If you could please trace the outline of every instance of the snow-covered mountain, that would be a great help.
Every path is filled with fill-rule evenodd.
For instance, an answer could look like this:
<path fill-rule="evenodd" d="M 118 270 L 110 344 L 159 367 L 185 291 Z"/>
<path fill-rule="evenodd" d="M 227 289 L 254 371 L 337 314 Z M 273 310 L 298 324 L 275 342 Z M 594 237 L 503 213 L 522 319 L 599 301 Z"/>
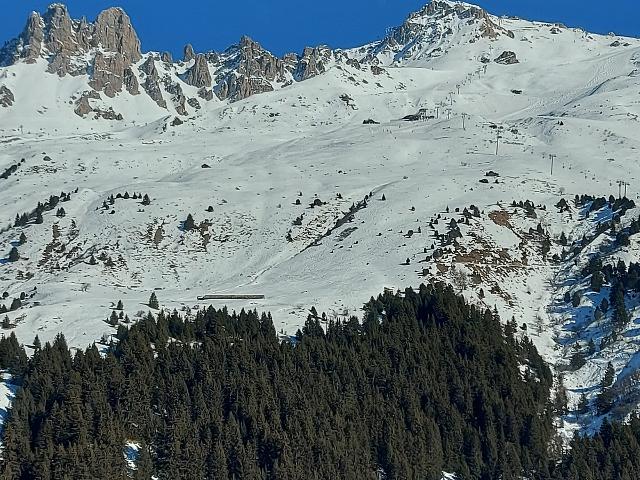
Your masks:
<path fill-rule="evenodd" d="M 598 226 L 621 215 L 612 203 L 590 212 L 593 201 L 575 202 L 575 195 L 618 196 L 620 180 L 629 198 L 637 199 L 640 97 L 640 40 L 598 35 L 560 25 L 493 16 L 478 7 L 458 2 L 434 0 L 381 39 L 358 48 L 334 49 L 322 46 L 277 58 L 247 36 L 224 52 L 195 52 L 187 45 L 183 60 L 143 50 L 130 20 L 121 9 L 107 9 L 93 22 L 72 19 L 64 6 L 55 4 L 44 15 L 32 14 L 21 37 L 9 41 L 0 52 L 0 250 L 0 293 L 4 291 L 9 327 L 27 344 L 37 334 L 43 342 L 63 331 L 72 346 L 82 347 L 115 331 L 105 320 L 120 299 L 131 322 L 148 310 L 147 301 L 153 291 L 164 308 L 192 310 L 210 305 L 271 310 L 278 331 L 294 334 L 313 306 L 335 318 L 358 312 L 365 301 L 385 288 L 399 289 L 435 278 L 451 280 L 470 300 L 497 308 L 505 320 L 515 317 L 558 372 L 562 371 L 574 405 L 582 393 L 593 399 L 607 362 L 614 362 L 619 390 L 617 415 L 624 416 L 636 406 L 638 300 L 630 290 L 625 298 L 631 318 L 610 342 L 612 312 L 593 315 L 611 285 L 592 293 L 584 269 L 596 254 L 606 263 L 638 262 L 638 234 L 630 232 L 628 245 L 616 238 L 640 213 L 634 206 L 603 232 Z M 565 418 L 566 432 L 596 426 L 601 418 L 594 414 Z M 197 300 L 211 294 L 261 296 L 265 299 Z M 566 293 L 581 292 L 577 308 L 563 301 Z M 586 360 L 579 368 L 567 367 L 578 349 Z M 9 258 L 13 246 L 20 258 Z M 568 208 L 556 207 L 565 198 Z"/>

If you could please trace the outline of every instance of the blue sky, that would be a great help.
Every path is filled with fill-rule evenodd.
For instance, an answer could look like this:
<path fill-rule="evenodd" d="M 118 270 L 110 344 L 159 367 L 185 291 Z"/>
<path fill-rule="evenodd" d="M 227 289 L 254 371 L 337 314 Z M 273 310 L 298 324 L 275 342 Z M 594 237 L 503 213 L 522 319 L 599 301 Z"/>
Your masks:
<path fill-rule="evenodd" d="M 180 57 L 184 43 L 191 42 L 198 51 L 221 50 L 236 42 L 242 34 L 247 34 L 275 53 L 280 55 L 289 51 L 300 52 L 304 46 L 326 43 L 334 47 L 347 47 L 356 46 L 384 36 L 385 27 L 400 24 L 408 13 L 422 7 L 428 0 L 246 0 L 242 1 L 182 0 L 178 2 L 162 0 L 150 2 L 139 0 L 68 0 L 67 4 L 72 16 L 76 18 L 84 16 L 92 21 L 101 9 L 111 6 L 121 6 L 128 12 L 142 41 L 143 50 L 168 50 Z M 610 2 L 601 0 L 478 0 L 474 2 L 492 13 L 516 15 L 530 19 L 562 22 L 571 26 L 580 26 L 594 32 L 607 33 L 611 31 L 628 36 L 640 37 L 640 0 L 617 0 L 614 7 L 609 7 Z M 2 8 L 4 17 L 0 22 L 0 44 L 18 34 L 22 29 L 30 10 L 43 11 L 51 1 L 30 0 L 6 1 Z"/>

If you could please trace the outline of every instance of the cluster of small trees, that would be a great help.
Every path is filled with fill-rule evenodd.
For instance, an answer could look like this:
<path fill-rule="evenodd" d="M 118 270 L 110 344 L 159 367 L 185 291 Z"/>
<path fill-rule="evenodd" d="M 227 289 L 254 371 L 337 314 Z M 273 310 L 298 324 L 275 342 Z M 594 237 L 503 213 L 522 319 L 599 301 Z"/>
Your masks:
<path fill-rule="evenodd" d="M 567 453 L 557 468 L 556 478 L 571 480 L 581 480 L 585 479 L 594 480 L 637 480 L 640 470 L 640 419 L 634 413 L 627 424 L 612 424 L 605 420 L 599 432 L 592 436 L 576 436 L 571 443 Z"/>
<path fill-rule="evenodd" d="M 131 196 L 126 190 L 124 194 L 118 193 L 114 196 L 112 193 L 107 199 L 108 200 L 103 201 L 102 208 L 107 210 L 114 205 L 117 199 L 122 199 L 126 200 L 130 199 L 135 200 L 141 200 L 141 205 L 147 206 L 151 204 L 150 197 L 146 194 L 136 193 L 134 192 Z"/>
<path fill-rule="evenodd" d="M 6 168 L 0 175 L 0 179 L 6 180 L 7 179 L 14 173 L 16 172 L 20 165 L 24 163 L 26 159 L 22 158 L 20 162 L 16 164 L 13 164 Z"/>
<path fill-rule="evenodd" d="M 532 218 L 537 218 L 536 207 L 535 203 L 529 200 L 521 201 L 517 201 L 513 200 L 511 204 L 512 208 L 523 208 L 527 217 Z M 544 205 L 539 207 L 542 210 L 546 210 L 546 207 Z"/>
<path fill-rule="evenodd" d="M 22 306 L 22 302 L 27 298 L 25 292 L 21 292 L 19 297 L 13 298 L 10 303 L 8 308 L 5 304 L 0 304 L 0 314 L 2 314 L 20 309 Z M 2 296 L 2 300 L 8 300 L 9 296 L 9 293 L 5 291 Z"/>
<path fill-rule="evenodd" d="M 626 211 L 635 207 L 635 202 L 632 200 L 625 197 L 615 198 L 612 194 L 608 198 L 602 197 L 596 197 L 589 195 L 576 195 L 574 201 L 575 205 L 578 207 L 584 207 L 589 204 L 588 213 L 600 210 L 605 207 L 609 207 L 613 211 L 618 213 L 623 216 L 626 212 Z"/>
<path fill-rule="evenodd" d="M 106 323 L 114 327 L 118 325 L 121 321 L 126 324 L 130 323 L 129 317 L 124 314 L 124 306 L 123 301 L 119 299 L 115 307 L 112 311 L 109 317 L 106 321 Z"/>
<path fill-rule="evenodd" d="M 5 304 L 0 304 L 0 314 L 1 314 L 17 310 L 21 308 L 22 306 L 22 301 L 18 298 L 13 298 L 8 308 Z"/>
<path fill-rule="evenodd" d="M 43 203 L 39 201 L 36 209 L 29 213 L 17 214 L 14 223 L 14 227 L 26 226 L 31 220 L 36 224 L 43 224 L 43 214 L 44 212 L 53 210 L 60 202 L 68 202 L 72 198 L 70 193 L 61 192 L 60 196 L 54 195 L 50 196 L 48 200 Z M 64 208 L 59 208 L 56 214 L 60 217 L 65 215 Z M 75 192 L 77 192 L 76 188 Z"/>
<path fill-rule="evenodd" d="M 605 284 L 610 284 L 609 299 L 603 299 L 601 305 L 596 308 L 595 316 L 606 314 L 610 306 L 613 308 L 613 325 L 616 330 L 621 330 L 627 325 L 630 319 L 625 303 L 625 294 L 628 292 L 640 293 L 640 263 L 631 262 L 628 267 L 623 260 L 619 260 L 615 266 L 609 264 L 603 265 L 601 257 L 595 256 L 591 258 L 587 266 L 582 270 L 582 274 L 585 278 L 590 276 L 590 288 L 596 292 L 600 292 Z"/>

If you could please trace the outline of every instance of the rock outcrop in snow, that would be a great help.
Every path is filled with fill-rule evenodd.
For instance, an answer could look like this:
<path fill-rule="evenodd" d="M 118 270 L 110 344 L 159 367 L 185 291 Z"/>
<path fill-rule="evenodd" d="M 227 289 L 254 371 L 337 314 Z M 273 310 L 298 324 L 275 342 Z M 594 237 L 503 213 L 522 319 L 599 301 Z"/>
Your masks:
<path fill-rule="evenodd" d="M 146 93 L 153 99 L 156 104 L 162 108 L 166 108 L 167 106 L 166 102 L 163 98 L 160 86 L 160 78 L 156 67 L 154 58 L 150 55 L 140 68 L 140 71 L 145 74 L 145 79 L 142 86 Z"/>
<path fill-rule="evenodd" d="M 211 86 L 212 80 L 206 58 L 203 54 L 198 54 L 195 58 L 194 64 L 188 71 L 185 77 L 185 82 L 188 84 L 199 88 Z"/>
<path fill-rule="evenodd" d="M 4 86 L 0 86 L 0 106 L 4 107 L 8 107 L 12 105 L 15 99 L 14 96 L 12 92 L 8 87 Z"/>
<path fill-rule="evenodd" d="M 495 59 L 495 63 L 501 64 L 504 65 L 509 65 L 518 64 L 519 62 L 515 53 L 511 51 L 504 51 L 499 57 Z"/>
<path fill-rule="evenodd" d="M 326 65 L 331 61 L 333 53 L 328 47 L 322 46 L 313 48 L 309 47 L 304 49 L 302 56 L 297 63 L 296 69 L 293 77 L 298 81 L 303 81 L 318 75 L 324 73 L 326 69 Z"/>
<path fill-rule="evenodd" d="M 247 36 L 243 36 L 239 44 L 229 49 L 226 53 L 227 59 L 216 79 L 215 91 L 219 99 L 241 100 L 255 94 L 274 90 L 273 83 L 285 83 L 290 75 L 283 60 L 276 57 L 262 47 L 256 42 Z"/>

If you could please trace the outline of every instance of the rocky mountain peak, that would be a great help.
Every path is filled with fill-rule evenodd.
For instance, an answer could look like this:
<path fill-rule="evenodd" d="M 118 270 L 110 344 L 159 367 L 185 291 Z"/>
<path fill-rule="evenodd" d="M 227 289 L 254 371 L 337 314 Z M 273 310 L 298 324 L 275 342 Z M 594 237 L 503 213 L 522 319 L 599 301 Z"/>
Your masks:
<path fill-rule="evenodd" d="M 422 60 L 443 55 L 451 45 L 455 44 L 454 38 L 462 31 L 471 34 L 467 41 L 474 42 L 480 39 L 494 39 L 501 35 L 514 38 L 514 34 L 496 23 L 493 17 L 480 7 L 468 3 L 445 0 L 433 0 L 421 9 L 409 15 L 403 24 L 391 30 L 389 34 L 382 40 L 373 44 L 364 58 L 364 62 L 401 62 L 413 59 L 418 59 Z"/>
<path fill-rule="evenodd" d="M 479 6 L 463 2 L 447 0 L 433 0 L 420 10 L 411 14 L 406 20 L 405 24 L 414 24 L 425 25 L 435 21 L 450 20 L 455 19 L 469 23 L 480 22 L 480 31 L 483 37 L 495 38 L 500 35 L 514 36 L 512 33 L 496 24 L 489 14 Z"/>
<path fill-rule="evenodd" d="M 195 57 L 195 52 L 193 47 L 191 44 L 187 44 L 184 48 L 184 52 L 183 59 L 184 62 L 188 62 L 194 59 Z"/>
<path fill-rule="evenodd" d="M 225 52 L 226 59 L 216 78 L 215 94 L 222 100 L 229 99 L 233 101 L 243 99 L 257 93 L 261 93 L 274 90 L 273 83 L 285 83 L 291 75 L 284 60 L 273 55 L 262 47 L 259 43 L 247 36 L 242 36 L 237 46 L 232 47 Z"/>
<path fill-rule="evenodd" d="M 126 61 L 133 64 L 142 58 L 140 41 L 135 31 L 127 14 L 120 8 L 114 7 L 103 11 L 99 14 L 95 23 L 94 43 L 96 42 L 105 50 L 122 54 Z"/>
<path fill-rule="evenodd" d="M 328 46 L 319 46 L 317 47 L 306 47 L 303 51 L 302 55 L 297 64 L 294 76 L 296 80 L 303 81 L 325 72 L 327 63 L 331 60 L 333 52 Z"/>
<path fill-rule="evenodd" d="M 128 16 L 121 8 L 110 8 L 101 12 L 94 23 L 88 23 L 85 19 L 75 20 L 70 16 L 66 6 L 62 4 L 56 3 L 49 6 L 47 10 L 41 15 L 35 11 L 30 15 L 23 31 L 16 39 L 7 42 L 0 52 L 0 62 L 5 65 L 14 63 L 21 60 L 31 63 L 40 58 L 47 59 L 52 66 L 49 71 L 60 75 L 85 73 L 86 69 L 79 68 L 73 57 L 79 57 L 99 47 L 103 52 L 118 53 L 122 55 L 127 66 L 141 59 L 141 51 L 140 42 Z"/>
<path fill-rule="evenodd" d="M 42 58 L 48 62 L 47 72 L 61 76 L 90 74 L 90 85 L 97 91 L 102 91 L 109 97 L 115 96 L 125 86 L 130 93 L 137 94 L 138 90 L 137 80 L 130 67 L 142 58 L 140 41 L 127 14 L 120 8 L 109 8 L 101 12 L 92 24 L 83 19 L 76 20 L 71 17 L 66 6 L 55 2 L 41 15 L 35 12 L 30 15 L 23 31 L 17 38 L 7 43 L 0 51 L 0 65 L 10 65 L 20 61 L 32 63 Z"/>

